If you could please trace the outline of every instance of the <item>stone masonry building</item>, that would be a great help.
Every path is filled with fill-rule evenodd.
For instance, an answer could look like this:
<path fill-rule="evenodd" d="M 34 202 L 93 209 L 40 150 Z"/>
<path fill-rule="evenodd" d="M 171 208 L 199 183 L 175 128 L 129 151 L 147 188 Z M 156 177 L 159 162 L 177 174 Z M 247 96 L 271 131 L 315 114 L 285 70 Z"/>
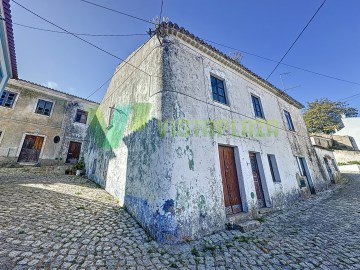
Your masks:
<path fill-rule="evenodd" d="M 75 163 L 81 156 L 82 147 L 89 123 L 98 105 L 97 103 L 68 94 L 23 80 L 16 79 L 10 79 L 0 98 L 0 167 L 17 163 L 29 165 L 61 165 L 65 163 Z"/>
<path fill-rule="evenodd" d="M 180 242 L 189 240 L 224 229 L 227 223 L 239 217 L 256 214 L 260 210 L 285 206 L 299 198 L 326 188 L 331 183 L 311 143 L 301 114 L 302 104 L 255 74 L 233 59 L 219 51 L 175 24 L 163 22 L 149 40 L 129 56 L 116 70 L 105 95 L 90 125 L 85 152 L 88 177 L 99 183 L 121 203 L 156 240 L 167 242 Z"/>

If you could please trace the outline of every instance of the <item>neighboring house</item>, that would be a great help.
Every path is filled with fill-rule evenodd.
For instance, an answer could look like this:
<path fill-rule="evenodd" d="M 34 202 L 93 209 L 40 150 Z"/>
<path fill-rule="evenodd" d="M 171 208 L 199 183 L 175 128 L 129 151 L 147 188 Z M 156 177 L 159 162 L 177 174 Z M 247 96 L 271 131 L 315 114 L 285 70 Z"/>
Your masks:
<path fill-rule="evenodd" d="M 331 135 L 316 134 L 312 134 L 310 138 L 313 146 L 314 146 L 318 158 L 318 162 L 323 168 L 327 173 L 327 179 L 333 183 L 334 183 L 340 179 L 340 175 L 339 170 L 335 156 L 333 148 L 334 148 L 334 141 Z"/>
<path fill-rule="evenodd" d="M 314 194 L 330 184 L 312 146 L 301 114 L 302 104 L 229 57 L 173 23 L 163 23 L 152 38 L 128 57 L 126 61 L 118 66 L 101 103 L 91 124 L 84 151 L 88 177 L 99 183 L 121 203 L 156 240 L 168 242 L 182 242 L 225 229 L 226 224 L 238 216 L 249 215 L 263 209 L 281 207 L 291 203 L 303 195 Z"/>
<path fill-rule="evenodd" d="M 344 126 L 341 130 L 337 131 L 334 135 L 343 136 L 348 136 L 353 139 L 352 141 L 352 145 L 355 150 L 359 150 L 360 144 L 360 117 L 352 117 L 346 118 L 348 117 L 343 117 L 342 120 Z"/>
<path fill-rule="evenodd" d="M 75 163 L 81 156 L 82 147 L 88 126 L 94 112 L 98 106 L 97 103 L 68 94 L 23 80 L 18 80 L 10 79 L 0 100 L 0 166 L 18 163 L 32 165 L 30 164 L 50 165 L 68 163 Z"/>
<path fill-rule="evenodd" d="M 0 0 L 0 10 L 1 14 L 0 31 L 0 92 L 0 97 L 2 97 L 4 89 L 9 78 L 18 78 L 17 69 L 14 41 L 12 23 L 10 5 L 10 0 Z"/>

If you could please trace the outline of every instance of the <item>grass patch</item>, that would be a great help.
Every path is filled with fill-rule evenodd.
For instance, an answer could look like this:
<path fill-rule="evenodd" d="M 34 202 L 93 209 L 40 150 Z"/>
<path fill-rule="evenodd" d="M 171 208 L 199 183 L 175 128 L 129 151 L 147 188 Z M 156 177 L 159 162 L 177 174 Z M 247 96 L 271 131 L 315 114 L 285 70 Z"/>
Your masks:
<path fill-rule="evenodd" d="M 76 192 L 75 195 L 81 195 L 81 192 Z"/>
<path fill-rule="evenodd" d="M 195 246 L 191 251 L 191 254 L 196 257 L 199 257 L 200 256 L 199 252 Z"/>
<path fill-rule="evenodd" d="M 258 222 L 263 223 L 267 220 L 263 217 L 260 217 L 256 219 Z"/>
<path fill-rule="evenodd" d="M 177 264 L 173 262 L 171 264 L 170 262 L 170 267 L 173 268 L 178 268 Z"/>
<path fill-rule="evenodd" d="M 78 205 L 77 210 L 84 210 L 85 208 L 85 206 L 79 206 Z"/>

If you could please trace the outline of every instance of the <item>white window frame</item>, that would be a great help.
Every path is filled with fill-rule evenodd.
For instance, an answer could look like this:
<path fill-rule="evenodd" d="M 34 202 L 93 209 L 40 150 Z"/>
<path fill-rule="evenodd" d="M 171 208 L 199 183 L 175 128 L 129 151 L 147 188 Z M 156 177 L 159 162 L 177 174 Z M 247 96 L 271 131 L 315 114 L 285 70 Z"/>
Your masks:
<path fill-rule="evenodd" d="M 55 102 L 54 100 L 38 97 L 33 109 L 33 114 L 40 116 L 46 117 L 50 117 L 49 118 L 52 116 L 55 106 Z M 48 102 L 52 102 L 53 104 L 50 114 L 51 115 L 47 115 L 36 113 L 37 106 L 39 102 L 39 100 L 47 101 Z"/>
<path fill-rule="evenodd" d="M 12 107 L 10 108 L 2 106 L 0 106 L 0 109 L 15 110 L 16 104 L 18 99 L 20 95 L 21 94 L 17 91 L 15 91 L 11 89 L 10 90 L 6 88 L 3 90 L 6 91 L 11 92 L 16 94 L 16 96 Z"/>

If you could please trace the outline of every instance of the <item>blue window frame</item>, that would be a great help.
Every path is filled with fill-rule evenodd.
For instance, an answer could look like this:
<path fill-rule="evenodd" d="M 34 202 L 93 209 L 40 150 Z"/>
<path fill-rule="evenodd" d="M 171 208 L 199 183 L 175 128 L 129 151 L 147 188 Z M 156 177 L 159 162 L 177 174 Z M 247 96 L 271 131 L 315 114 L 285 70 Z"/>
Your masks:
<path fill-rule="evenodd" d="M 289 130 L 294 131 L 295 131 L 295 130 L 291 116 L 289 112 L 285 110 L 284 113 L 286 119 L 287 125 Z"/>
<path fill-rule="evenodd" d="M 224 81 L 213 76 L 211 76 L 211 80 L 212 92 L 213 100 L 217 101 L 224 104 L 227 104 L 227 101 L 225 92 Z"/>
<path fill-rule="evenodd" d="M 6 90 L 5 89 L 1 95 L 0 100 L 0 106 L 2 106 L 8 108 L 12 108 L 14 104 L 17 94 Z"/>
<path fill-rule="evenodd" d="M 251 95 L 254 110 L 255 116 L 259 118 L 265 118 L 264 115 L 261 103 L 260 98 L 252 95 L 252 97 Z"/>
<path fill-rule="evenodd" d="M 52 110 L 53 104 L 53 102 L 47 101 L 40 99 L 39 98 L 36 108 L 35 113 L 47 116 L 50 116 Z"/>

